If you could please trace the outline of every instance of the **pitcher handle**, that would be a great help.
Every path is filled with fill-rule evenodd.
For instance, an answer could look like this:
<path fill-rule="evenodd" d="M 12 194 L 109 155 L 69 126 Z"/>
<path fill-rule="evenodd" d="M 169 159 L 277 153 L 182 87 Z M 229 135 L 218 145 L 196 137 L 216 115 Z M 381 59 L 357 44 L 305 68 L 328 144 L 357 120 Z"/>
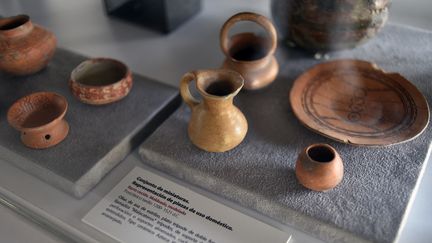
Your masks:
<path fill-rule="evenodd" d="M 270 20 L 264 16 L 255 13 L 249 12 L 242 12 L 234 15 L 225 22 L 221 30 L 220 35 L 220 44 L 222 49 L 226 56 L 230 56 L 228 49 L 228 42 L 229 44 L 228 34 L 231 27 L 236 23 L 240 21 L 249 21 L 254 22 L 262 26 L 266 30 L 270 37 L 271 45 L 270 49 L 268 54 L 273 54 L 277 47 L 277 34 L 276 30 L 274 26 Z"/>
<path fill-rule="evenodd" d="M 180 86 L 180 92 L 181 96 L 185 102 L 191 109 L 193 108 L 200 103 L 196 98 L 194 98 L 190 92 L 189 87 L 189 83 L 197 78 L 195 73 L 191 72 L 189 72 L 182 76 Z"/>

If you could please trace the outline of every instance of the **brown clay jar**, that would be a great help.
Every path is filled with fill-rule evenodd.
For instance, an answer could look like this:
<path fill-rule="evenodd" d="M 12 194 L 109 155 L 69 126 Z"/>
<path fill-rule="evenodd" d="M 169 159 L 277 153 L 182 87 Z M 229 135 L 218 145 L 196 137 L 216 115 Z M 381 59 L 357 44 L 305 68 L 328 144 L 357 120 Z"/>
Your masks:
<path fill-rule="evenodd" d="M 69 82 L 69 86 L 73 95 L 79 100 L 84 103 L 94 105 L 102 105 L 118 101 L 127 96 L 131 89 L 133 84 L 132 73 L 128 67 L 123 63 L 117 60 L 108 58 L 94 58 L 85 61 L 78 65 L 72 72 Z"/>
<path fill-rule="evenodd" d="M 0 19 L 0 70 L 15 75 L 27 75 L 35 73 L 46 67 L 48 63 L 52 58 L 56 49 L 57 40 L 53 33 L 52 33 L 38 25 L 32 23 L 28 15 L 19 15 Z"/>
<path fill-rule="evenodd" d="M 188 127 L 188 135 L 193 144 L 202 149 L 209 152 L 224 152 L 232 149 L 242 142 L 247 133 L 248 127 L 247 120 L 241 111 L 233 104 L 233 100 L 243 86 L 243 78 L 236 72 L 229 70 L 201 70 L 186 73 L 183 77 L 180 84 L 180 92 L 183 99 L 187 105 L 191 108 L 192 112 Z M 189 83 L 195 79 L 197 91 L 202 95 L 202 101 L 199 101 L 191 95 L 189 88 Z"/>
<path fill-rule="evenodd" d="M 334 148 L 326 144 L 313 144 L 302 151 L 299 156 L 296 163 L 295 171 L 297 178 L 302 185 L 309 189 L 316 191 L 326 191 L 331 189 L 338 185 L 342 181 L 343 175 L 343 166 L 342 159 Z"/>
<path fill-rule="evenodd" d="M 293 1 L 281 0 L 271 0 L 271 7 L 273 19 L 283 39 L 293 42 L 299 46 L 312 51 L 324 52 L 329 51 L 353 48 L 365 42 L 369 39 L 374 37 L 385 24 L 388 18 L 390 4 L 392 0 L 297 0 Z"/>
<path fill-rule="evenodd" d="M 274 81 L 279 71 L 279 66 L 274 54 L 277 47 L 277 36 L 275 28 L 269 19 L 255 13 L 245 12 L 234 15 L 226 21 L 221 30 L 220 37 L 220 42 L 221 48 L 224 53 L 226 58 L 223 64 L 223 68 L 231 69 L 240 73 L 243 77 L 245 81 L 244 88 L 250 90 L 260 89 L 268 85 Z M 250 21 L 256 23 L 264 28 L 268 34 L 268 38 L 261 37 L 250 32 L 240 33 L 228 38 L 229 31 L 233 25 L 240 21 Z"/>
<path fill-rule="evenodd" d="M 7 114 L 7 118 L 10 125 L 21 132 L 21 141 L 27 146 L 31 148 L 42 149 L 51 147 L 59 143 L 65 139 L 69 130 L 69 124 L 63 119 L 67 110 L 68 104 L 65 98 L 59 94 L 48 92 L 37 92 L 24 97 L 15 102 L 10 108 Z"/>

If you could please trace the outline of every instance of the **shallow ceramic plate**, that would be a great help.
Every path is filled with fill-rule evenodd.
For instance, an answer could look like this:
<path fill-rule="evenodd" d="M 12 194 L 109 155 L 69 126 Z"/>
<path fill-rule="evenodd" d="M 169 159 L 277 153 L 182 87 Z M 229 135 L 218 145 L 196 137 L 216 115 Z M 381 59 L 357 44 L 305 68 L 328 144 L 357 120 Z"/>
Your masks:
<path fill-rule="evenodd" d="M 368 62 L 357 60 L 336 60 L 317 65 L 304 73 L 296 80 L 290 93 L 290 101 L 294 113 L 301 122 L 309 128 L 323 135 L 341 142 L 357 145 L 377 146 L 394 144 L 404 142 L 412 139 L 419 135 L 427 126 L 429 119 L 429 110 L 427 102 L 419 90 L 401 75 L 394 73 L 386 73 L 375 65 Z"/>

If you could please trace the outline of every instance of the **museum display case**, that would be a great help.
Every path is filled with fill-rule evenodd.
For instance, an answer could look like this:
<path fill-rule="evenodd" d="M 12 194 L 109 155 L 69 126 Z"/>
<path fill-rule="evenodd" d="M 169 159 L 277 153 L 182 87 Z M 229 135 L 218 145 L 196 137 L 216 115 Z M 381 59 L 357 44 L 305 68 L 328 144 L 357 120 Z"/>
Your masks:
<path fill-rule="evenodd" d="M 194 17 L 163 34 L 109 12 L 108 5 L 123 1 L 79 1 L 67 2 L 46 0 L 38 4 L 22 1 L 6 1 L 0 4 L 0 36 L 0 64 L 42 54 L 36 70 L 29 64 L 18 65 L 26 72 L 15 73 L 2 68 L 0 74 L 0 195 L 0 204 L 35 223 L 41 231 L 47 231 L 67 242 L 129 242 L 139 238 L 144 242 L 261 242 L 265 239 L 276 242 L 421 242 L 423 236 L 415 234 L 421 212 L 429 210 L 415 201 L 430 198 L 424 181 L 431 177 L 429 161 L 432 132 L 429 105 L 432 100 L 430 64 L 432 48 L 432 32 L 391 22 L 391 8 L 376 11 L 379 1 L 368 1 L 371 5 L 359 7 L 348 0 L 336 4 L 301 1 L 295 7 L 285 8 L 282 1 L 209 1 L 195 2 Z M 353 16 L 366 17 L 353 24 L 362 35 L 345 46 L 333 35 L 335 46 L 310 46 L 317 43 L 304 34 L 314 28 L 313 21 L 321 22 L 330 33 L 335 22 L 352 20 Z M 33 25 L 44 30 L 47 46 L 40 44 L 33 46 L 22 36 L 25 51 L 16 51 L 8 38 L 15 29 L 25 29 L 30 18 Z M 295 35 L 290 39 L 282 29 L 280 11 L 294 11 L 295 26 Z M 324 15 L 316 20 L 308 5 L 318 4 Z M 145 0 L 124 1 L 128 7 Z M 335 18 L 342 9 L 348 14 Z M 360 11 L 372 11 L 372 15 L 362 15 Z M 361 25 L 371 17 L 371 25 Z M 330 17 L 330 24 L 323 21 Z"/>

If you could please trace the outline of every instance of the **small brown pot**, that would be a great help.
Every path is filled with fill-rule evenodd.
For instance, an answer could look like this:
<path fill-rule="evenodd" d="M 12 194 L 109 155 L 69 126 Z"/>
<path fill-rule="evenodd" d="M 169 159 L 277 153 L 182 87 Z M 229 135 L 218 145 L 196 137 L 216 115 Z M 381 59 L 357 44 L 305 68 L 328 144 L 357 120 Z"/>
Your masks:
<path fill-rule="evenodd" d="M 27 146 L 31 148 L 42 149 L 51 147 L 63 141 L 67 135 L 69 130 L 69 124 L 63 119 L 67 110 L 68 104 L 65 98 L 59 94 L 48 92 L 37 92 L 24 97 L 15 102 L 10 108 L 7 114 L 7 118 L 10 125 L 21 132 L 21 141 Z"/>
<path fill-rule="evenodd" d="M 314 144 L 311 145 L 301 152 L 297 160 L 295 170 L 297 178 L 302 185 L 314 191 L 324 191 L 332 189 L 342 181 L 343 175 L 343 165 L 342 160 L 336 150 L 328 144 Z"/>
<path fill-rule="evenodd" d="M 46 67 L 48 63 L 52 58 L 55 52 L 57 41 L 53 33 L 52 33 L 38 25 L 32 23 L 28 15 L 19 15 L 0 19 L 0 70 L 15 75 L 27 75 L 35 73 Z"/>
<path fill-rule="evenodd" d="M 193 144 L 202 149 L 209 152 L 224 152 L 234 148 L 242 142 L 246 135 L 248 128 L 247 120 L 241 111 L 233 104 L 233 100 L 243 86 L 243 79 L 239 73 L 229 70 L 218 69 L 220 70 L 200 70 L 186 73 L 182 78 L 180 85 L 180 92 L 183 99 L 187 105 L 191 108 L 192 112 L 188 128 L 188 135 Z M 191 94 L 189 90 L 189 83 L 195 79 L 197 89 L 202 97 L 202 101 L 195 99 Z"/>
<path fill-rule="evenodd" d="M 128 94 L 132 87 L 133 82 L 132 78 L 132 74 L 128 67 L 123 63 L 114 59 L 104 58 L 95 58 L 84 61 L 80 64 L 72 71 L 69 83 L 70 89 L 74 96 L 82 102 L 93 105 L 101 105 L 111 103 L 119 100 L 123 98 Z"/>
<path fill-rule="evenodd" d="M 279 66 L 274 54 L 277 47 L 277 35 L 274 27 L 270 20 L 263 16 L 253 13 L 245 12 L 234 15 L 226 21 L 221 30 L 220 37 L 220 42 L 221 48 L 226 57 L 222 67 L 234 70 L 240 73 L 245 80 L 244 88 L 250 90 L 260 89 L 268 85 L 274 81 L 279 71 Z M 228 39 L 228 33 L 232 26 L 239 21 L 249 21 L 254 22 L 262 26 L 267 32 L 270 38 L 265 38 L 258 36 L 253 33 L 242 33 L 234 35 L 231 39 Z"/>

